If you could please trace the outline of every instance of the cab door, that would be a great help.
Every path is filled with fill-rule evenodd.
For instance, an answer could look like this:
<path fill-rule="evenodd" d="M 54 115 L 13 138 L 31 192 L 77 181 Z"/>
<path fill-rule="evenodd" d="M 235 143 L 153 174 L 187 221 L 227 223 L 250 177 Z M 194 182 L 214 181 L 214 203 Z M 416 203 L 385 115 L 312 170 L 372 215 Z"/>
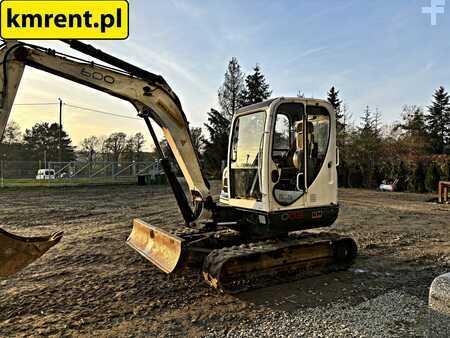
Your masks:
<path fill-rule="evenodd" d="M 291 206 L 298 207 L 304 205 L 305 201 L 304 197 L 307 189 L 306 182 L 305 149 L 305 105 L 301 102 L 283 102 L 274 108 L 272 135 L 272 141 L 270 155 L 270 164 L 269 173 L 271 185 L 271 199 L 274 210 L 284 209 Z"/>
<path fill-rule="evenodd" d="M 325 107 L 306 101 L 283 102 L 274 108 L 270 167 L 269 171 L 272 197 L 271 209 L 275 210 L 300 208 L 318 205 L 323 201 L 323 196 L 327 196 L 336 189 L 334 179 L 335 164 L 331 161 L 332 155 L 330 140 L 331 127 L 329 111 Z"/>
<path fill-rule="evenodd" d="M 315 104 L 311 104 L 306 106 L 305 129 L 305 147 L 306 179 L 305 183 L 308 193 L 306 201 L 306 206 L 311 207 L 325 205 L 332 203 L 337 203 L 337 195 L 335 137 L 332 128 L 330 113 L 326 107 Z"/>

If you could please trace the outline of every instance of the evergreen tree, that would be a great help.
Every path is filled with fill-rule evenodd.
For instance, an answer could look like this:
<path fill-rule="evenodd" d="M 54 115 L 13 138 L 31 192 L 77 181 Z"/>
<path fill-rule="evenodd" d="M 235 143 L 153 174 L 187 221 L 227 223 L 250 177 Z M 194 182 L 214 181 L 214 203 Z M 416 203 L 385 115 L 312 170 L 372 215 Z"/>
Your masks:
<path fill-rule="evenodd" d="M 358 127 L 361 137 L 366 138 L 377 138 L 379 135 L 379 125 L 378 127 L 380 116 L 378 115 L 374 116 L 369 106 L 366 106 L 366 107 L 363 112 L 363 116 L 361 118 L 361 124 L 359 128 Z"/>
<path fill-rule="evenodd" d="M 402 111 L 402 117 L 403 123 L 398 123 L 394 126 L 394 130 L 400 129 L 404 131 L 408 134 L 412 136 L 422 136 L 420 137 L 426 136 L 426 126 L 424 113 L 421 107 L 413 105 L 404 105 Z"/>
<path fill-rule="evenodd" d="M 378 187 L 379 187 L 382 182 L 386 177 L 385 172 L 384 174 L 383 168 L 376 164 L 373 171 L 373 180 L 377 188 Z"/>
<path fill-rule="evenodd" d="M 202 132 L 202 128 L 200 127 L 191 127 L 190 130 L 191 137 L 193 146 L 199 158 L 202 158 L 203 153 L 205 144 L 205 139 Z"/>
<path fill-rule="evenodd" d="M 244 103 L 245 86 L 244 81 L 244 76 L 240 68 L 237 58 L 233 57 L 229 63 L 224 78 L 223 85 L 219 88 L 218 93 L 219 104 L 221 108 L 220 112 L 214 109 L 207 113 L 208 117 L 205 126 L 209 136 L 209 140 L 204 140 L 204 153 L 205 165 L 210 174 L 220 177 L 221 173 L 222 161 L 227 159 L 228 138 L 230 125 L 232 118 L 238 109 L 242 107 Z"/>
<path fill-rule="evenodd" d="M 7 125 L 4 131 L 3 138 L 0 143 L 0 153 L 3 160 L 13 160 L 15 161 L 28 160 L 29 158 L 26 153 L 24 145 L 22 142 L 22 137 L 19 124 L 12 120 L 7 124 Z"/>
<path fill-rule="evenodd" d="M 393 130 L 395 132 L 401 130 L 402 132 L 398 139 L 398 144 L 404 149 L 403 153 L 412 158 L 419 155 L 425 155 L 428 150 L 428 140 L 426 130 L 426 126 L 424 113 L 421 107 L 413 105 L 404 105 L 402 113 L 402 122 L 395 124 Z"/>
<path fill-rule="evenodd" d="M 441 171 L 442 175 L 441 176 L 441 180 L 450 181 L 450 159 L 448 159 L 442 162 Z"/>
<path fill-rule="evenodd" d="M 244 100 L 244 91 L 245 87 L 244 82 L 244 76 L 242 72 L 239 64 L 237 58 L 233 57 L 229 63 L 226 71 L 223 85 L 219 89 L 218 93 L 220 108 L 221 106 L 221 112 L 230 122 L 232 118 L 237 110 L 243 106 Z"/>
<path fill-rule="evenodd" d="M 36 124 L 30 129 L 26 129 L 23 139 L 28 158 L 30 160 L 39 160 L 43 159 L 44 150 L 46 153 L 46 157 L 47 161 L 58 161 L 58 156 L 59 140 L 58 136 L 59 130 L 59 124 L 55 123 L 51 124 L 45 122 Z M 63 161 L 71 161 L 75 159 L 74 150 L 71 139 L 63 129 L 61 132 L 61 152 Z"/>
<path fill-rule="evenodd" d="M 450 181 L 450 158 L 448 161 L 447 159 L 446 168 L 446 180 L 449 181 Z"/>
<path fill-rule="evenodd" d="M 212 109 L 207 113 L 208 117 L 208 121 L 205 126 L 209 134 L 209 140 L 205 140 L 204 154 L 205 164 L 210 174 L 220 178 L 221 174 L 221 169 L 222 161 L 227 160 L 228 139 L 229 135 L 230 121 L 225 115 L 214 109 Z"/>
<path fill-rule="evenodd" d="M 439 168 L 435 162 L 431 162 L 428 167 L 426 172 L 425 181 L 425 187 L 427 191 L 432 192 L 436 191 L 438 187 L 438 182 L 439 184 L 441 174 Z"/>
<path fill-rule="evenodd" d="M 375 110 L 375 114 L 373 118 L 373 125 L 375 132 L 376 136 L 378 136 L 379 137 L 381 133 L 382 127 L 381 121 L 382 121 L 381 115 L 381 111 L 377 108 Z"/>
<path fill-rule="evenodd" d="M 398 168 L 397 169 L 397 173 L 396 178 L 398 179 L 397 188 L 398 191 L 403 191 L 407 190 L 408 182 L 408 178 L 409 174 L 408 169 L 403 161 L 401 161 Z"/>
<path fill-rule="evenodd" d="M 262 74 L 261 69 L 258 64 L 254 68 L 254 73 L 247 76 L 245 79 L 246 88 L 245 88 L 243 93 L 244 101 L 244 105 L 248 105 L 256 103 L 261 102 L 269 98 L 272 92 L 269 85 L 266 80 L 265 76 Z"/>
<path fill-rule="evenodd" d="M 415 192 L 417 192 L 421 193 L 425 192 L 425 178 L 426 174 L 424 166 L 422 161 L 419 161 L 414 171 L 413 178 L 413 187 Z"/>
<path fill-rule="evenodd" d="M 354 140 L 354 146 L 353 151 L 357 157 L 356 161 L 363 171 L 364 183 L 367 187 L 371 186 L 373 181 L 372 177 L 374 173 L 373 171 L 375 166 L 380 160 L 380 135 L 377 129 L 375 120 L 369 106 L 366 107 L 361 118 L 362 122 L 360 127 L 358 128 L 356 137 Z"/>
<path fill-rule="evenodd" d="M 330 104 L 332 105 L 335 110 L 336 114 L 336 119 L 338 123 L 342 124 L 342 119 L 344 116 L 342 113 L 341 108 L 342 100 L 339 99 L 339 90 L 336 90 L 334 86 L 333 85 L 329 91 L 328 91 L 327 95 L 328 95 L 327 99 Z"/>
<path fill-rule="evenodd" d="M 362 170 L 361 166 L 357 165 L 351 171 L 349 175 L 350 175 L 350 187 L 353 188 L 360 188 L 364 186 L 364 179 L 363 168 Z"/>
<path fill-rule="evenodd" d="M 428 108 L 428 113 L 425 117 L 427 124 L 427 129 L 431 142 L 432 152 L 441 154 L 445 151 L 446 144 L 450 143 L 450 105 L 449 107 L 450 98 L 444 87 L 440 86 L 433 94 L 433 102 Z"/>

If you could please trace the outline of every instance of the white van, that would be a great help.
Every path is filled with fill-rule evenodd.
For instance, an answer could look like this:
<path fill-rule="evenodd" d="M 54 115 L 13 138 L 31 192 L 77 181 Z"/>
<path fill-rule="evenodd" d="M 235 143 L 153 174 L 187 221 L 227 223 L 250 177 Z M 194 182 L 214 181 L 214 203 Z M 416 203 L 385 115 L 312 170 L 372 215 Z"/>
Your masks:
<path fill-rule="evenodd" d="M 37 173 L 36 178 L 37 180 L 54 179 L 55 179 L 55 171 L 52 169 L 39 169 Z"/>

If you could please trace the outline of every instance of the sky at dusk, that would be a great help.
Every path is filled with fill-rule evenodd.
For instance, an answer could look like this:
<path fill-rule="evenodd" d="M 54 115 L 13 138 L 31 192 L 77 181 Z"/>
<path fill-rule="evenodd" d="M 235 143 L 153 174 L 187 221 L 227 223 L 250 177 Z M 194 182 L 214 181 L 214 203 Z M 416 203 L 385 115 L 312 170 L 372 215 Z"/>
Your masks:
<path fill-rule="evenodd" d="M 218 108 L 217 91 L 222 82 L 227 62 L 234 56 L 238 58 L 244 72 L 249 73 L 256 63 L 260 65 L 270 84 L 274 96 L 294 96 L 300 91 L 308 97 L 325 98 L 327 90 L 333 85 L 338 88 L 353 117 L 357 122 L 366 104 L 381 111 L 386 124 L 399 119 L 403 104 L 429 105 L 434 88 L 442 85 L 450 88 L 450 4 L 445 8 L 446 12 L 437 16 L 437 26 L 430 25 L 430 16 L 421 13 L 422 7 L 430 5 L 430 0 L 306 1 L 236 1 L 130 0 L 130 35 L 126 41 L 87 41 L 95 46 L 148 70 L 163 75 L 180 98 L 187 116 L 192 126 L 202 126 L 206 119 L 206 113 L 211 107 Z M 27 68 L 15 103 L 57 102 L 59 96 L 66 103 L 133 117 L 136 113 L 130 104 L 88 88 L 39 71 Z M 138 120 L 116 118 L 64 106 L 63 124 L 77 146 L 83 138 L 93 135 L 106 135 L 116 131 L 132 134 L 139 131 L 147 135 L 144 123 Z M 24 130 L 37 122 L 58 120 L 58 106 L 17 106 L 13 108 L 11 118 L 19 123 Z M 80 56 L 58 41 L 32 41 L 36 43 L 76 56 Z M 152 142 L 147 138 L 147 148 Z"/>

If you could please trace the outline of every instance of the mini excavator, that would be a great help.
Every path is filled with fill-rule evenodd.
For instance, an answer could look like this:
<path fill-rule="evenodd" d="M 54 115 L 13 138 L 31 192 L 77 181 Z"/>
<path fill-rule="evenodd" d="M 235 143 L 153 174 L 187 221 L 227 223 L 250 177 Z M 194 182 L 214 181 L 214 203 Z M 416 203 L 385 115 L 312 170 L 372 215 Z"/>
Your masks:
<path fill-rule="evenodd" d="M 62 40 L 75 50 L 102 62 L 86 61 L 32 44 L 8 40 L 0 48 L 0 137 L 4 131 L 25 66 L 30 66 L 87 86 L 130 102 L 147 126 L 184 221 L 182 224 L 154 225 L 135 218 L 127 244 L 167 274 L 189 267 L 200 267 L 205 280 L 213 287 L 229 292 L 244 289 L 254 281 L 277 275 L 307 274 L 347 268 L 356 256 L 357 246 L 353 239 L 328 233 L 304 230 L 331 226 L 337 218 L 339 209 L 337 194 L 337 169 L 339 158 L 336 146 L 336 119 L 334 110 L 326 100 L 280 97 L 241 108 L 232 118 L 226 164 L 222 179 L 222 188 L 218 202 L 211 194 L 209 182 L 203 172 L 191 139 L 188 122 L 179 99 L 162 77 L 142 69 L 77 40 Z M 33 261 L 61 239 L 62 233 L 40 238 L 24 238 L 0 231 L 0 276 L 10 275 Z M 152 123 L 160 126 L 187 184 L 187 193 L 172 170 L 170 162 L 160 147 Z"/>

